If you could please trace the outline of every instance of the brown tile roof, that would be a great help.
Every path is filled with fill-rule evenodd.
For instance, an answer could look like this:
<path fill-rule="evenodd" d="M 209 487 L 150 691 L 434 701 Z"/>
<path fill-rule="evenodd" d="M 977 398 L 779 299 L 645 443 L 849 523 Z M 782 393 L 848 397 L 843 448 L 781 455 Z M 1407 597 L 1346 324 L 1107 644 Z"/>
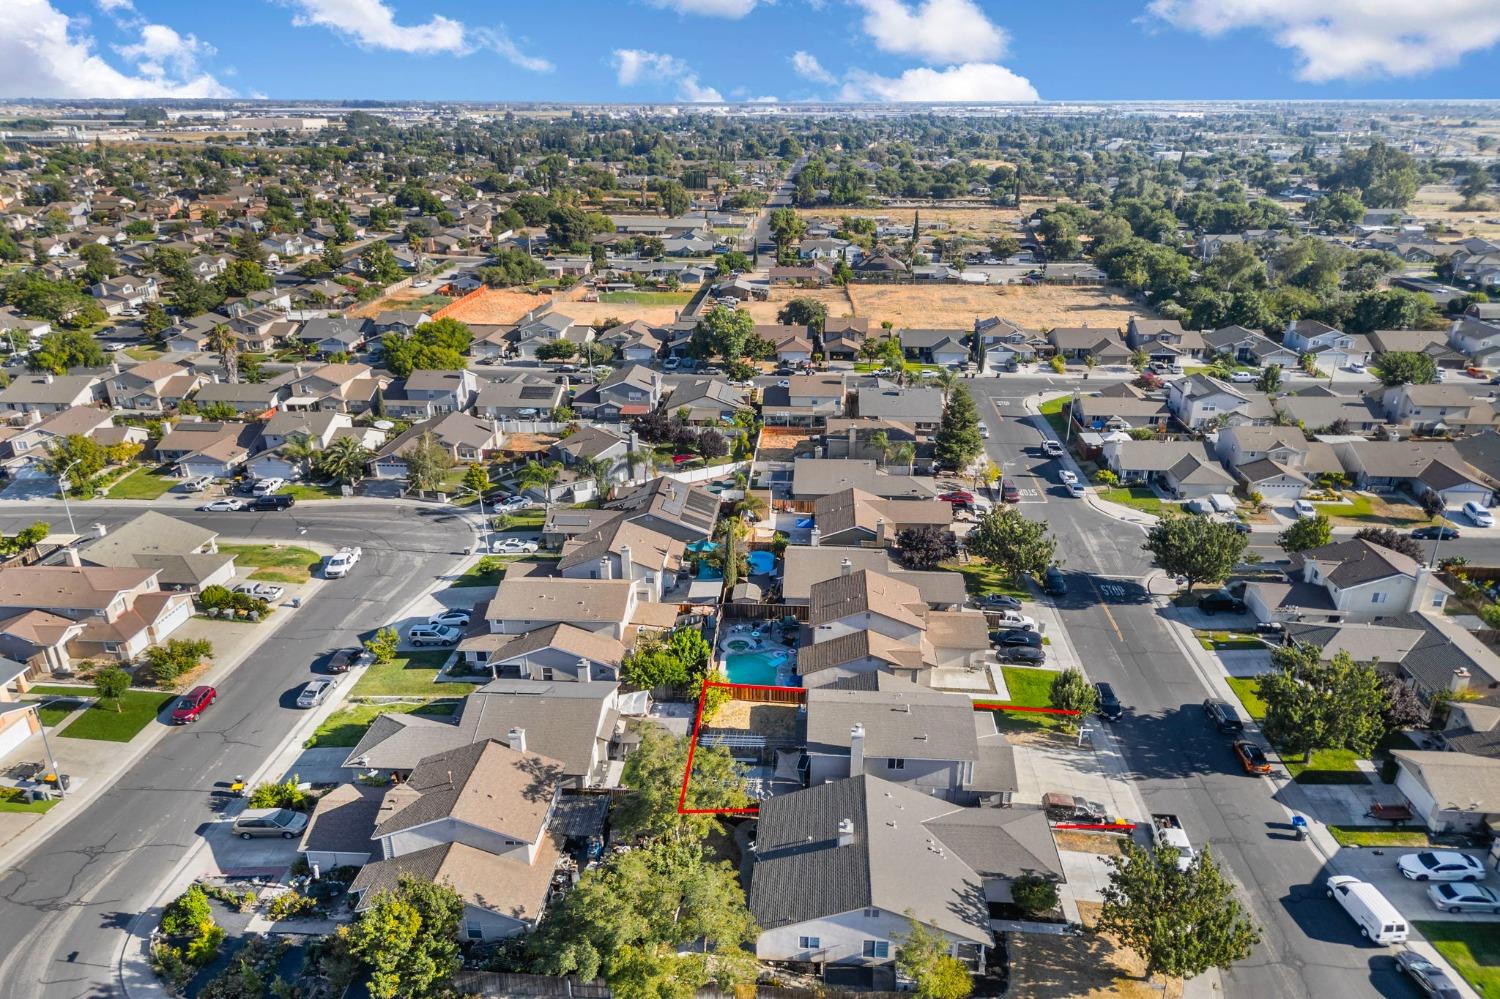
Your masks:
<path fill-rule="evenodd" d="M 471 904 L 522 921 L 533 922 L 539 918 L 544 906 L 551 878 L 561 855 L 560 845 L 551 837 L 545 837 L 533 863 L 528 865 L 512 855 L 497 856 L 461 843 L 446 844 L 368 864 L 362 869 L 349 890 L 361 894 L 356 910 L 361 911 L 373 904 L 378 894 L 397 889 L 402 875 L 409 875 L 423 881 L 446 884 Z"/>
<path fill-rule="evenodd" d="M 920 628 L 924 626 L 923 616 L 926 606 L 919 592 L 914 586 L 870 570 L 858 570 L 847 575 L 843 574 L 813 585 L 809 595 L 810 607 L 809 622 L 813 627 L 839 620 L 849 615 L 869 611 Z"/>
<path fill-rule="evenodd" d="M 404 784 L 396 786 L 382 804 L 374 835 L 378 838 L 447 818 L 533 842 L 542 835 L 548 811 L 562 779 L 563 766 L 559 761 L 532 752 L 518 752 L 495 740 L 489 739 L 421 759 Z"/>

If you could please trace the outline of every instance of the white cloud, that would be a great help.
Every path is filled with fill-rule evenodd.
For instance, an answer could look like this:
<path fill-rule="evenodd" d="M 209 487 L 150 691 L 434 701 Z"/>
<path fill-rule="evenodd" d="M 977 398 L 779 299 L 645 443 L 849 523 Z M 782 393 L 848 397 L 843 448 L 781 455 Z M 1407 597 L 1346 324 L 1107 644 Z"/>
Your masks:
<path fill-rule="evenodd" d="M 101 11 L 111 14 L 122 11 L 133 13 L 135 9 L 131 0 L 96 0 L 97 5 Z"/>
<path fill-rule="evenodd" d="M 126 73 L 108 63 L 94 51 L 94 38 L 75 32 L 66 15 L 54 8 L 49 0 L 7 0 L 4 14 L 5 30 L 0 33 L 0 97 L 33 97 L 196 98 L 233 96 L 233 92 L 209 73 L 196 71 L 196 56 L 210 54 L 212 49 L 163 25 L 145 25 L 140 43 L 124 47 L 132 53 L 125 56 L 137 64 L 137 74 Z"/>
<path fill-rule="evenodd" d="M 525 55 L 501 28 L 472 28 L 457 20 L 436 13 L 423 23 L 403 24 L 397 23 L 395 10 L 382 0 L 282 0 L 298 10 L 292 22 L 298 27 L 323 26 L 363 46 L 419 55 L 444 54 L 463 56 L 482 48 L 492 50 L 520 68 L 541 72 L 553 70 L 552 64 L 544 58 Z"/>
<path fill-rule="evenodd" d="M 811 81 L 823 83 L 834 83 L 836 78 L 823 67 L 817 57 L 810 53 L 798 50 L 790 59 L 794 71 L 800 76 Z"/>
<path fill-rule="evenodd" d="M 864 71 L 854 71 L 849 74 L 839 96 L 842 101 L 923 102 L 1035 101 L 1040 95 L 1028 80 L 999 65 L 990 63 L 966 63 L 941 69 L 923 68 L 908 69 L 898 77 L 885 77 Z"/>
<path fill-rule="evenodd" d="M 689 102 L 716 103 L 724 101 L 721 93 L 713 87 L 702 85 L 695 70 L 682 60 L 672 55 L 636 49 L 616 49 L 612 54 L 612 64 L 616 71 L 617 83 L 622 86 L 632 86 L 645 82 L 672 82 L 676 84 L 678 99 Z"/>
<path fill-rule="evenodd" d="M 757 6 L 757 0 L 647 0 L 652 6 L 675 11 L 681 14 L 721 17 L 732 19 L 743 18 Z"/>
<path fill-rule="evenodd" d="M 1255 28 L 1269 32 L 1277 45 L 1294 51 L 1298 58 L 1297 77 L 1312 82 L 1383 75 L 1409 76 L 1456 64 L 1463 55 L 1491 47 L 1500 41 L 1500 5 L 1491 0 L 1210 0 L 1150 0 L 1148 13 L 1177 27 L 1213 37 L 1241 28 Z"/>
<path fill-rule="evenodd" d="M 974 0 L 920 0 L 914 7 L 902 0 L 854 0 L 855 4 L 865 11 L 862 28 L 880 50 L 890 53 L 911 56 L 937 63 L 970 63 L 997 58 L 1006 49 L 1007 33 L 990 21 Z"/>

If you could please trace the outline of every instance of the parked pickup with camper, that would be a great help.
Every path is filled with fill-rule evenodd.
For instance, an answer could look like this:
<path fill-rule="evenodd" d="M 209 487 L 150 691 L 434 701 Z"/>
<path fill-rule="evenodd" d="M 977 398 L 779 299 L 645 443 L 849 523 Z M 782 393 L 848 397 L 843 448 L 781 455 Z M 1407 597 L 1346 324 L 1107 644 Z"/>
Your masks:
<path fill-rule="evenodd" d="M 1172 851 L 1177 855 L 1176 863 L 1179 870 L 1187 870 L 1197 856 L 1180 821 L 1176 815 L 1163 813 L 1153 813 L 1152 818 L 1155 845 L 1158 849 Z"/>

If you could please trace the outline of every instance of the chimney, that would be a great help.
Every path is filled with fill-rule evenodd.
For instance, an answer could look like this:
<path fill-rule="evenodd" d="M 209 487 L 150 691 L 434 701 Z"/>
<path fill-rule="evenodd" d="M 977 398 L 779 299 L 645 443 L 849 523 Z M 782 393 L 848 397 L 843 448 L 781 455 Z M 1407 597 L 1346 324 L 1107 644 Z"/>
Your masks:
<path fill-rule="evenodd" d="M 850 777 L 857 776 L 863 773 L 864 761 L 864 752 L 865 730 L 862 723 L 857 723 L 850 728 Z"/>
<path fill-rule="evenodd" d="M 526 736 L 524 728 L 514 727 L 508 730 L 507 738 L 507 742 L 510 748 L 518 752 L 522 753 L 526 752 Z"/>
<path fill-rule="evenodd" d="M 875 527 L 875 540 L 877 544 L 882 546 L 886 544 L 887 526 L 885 518 L 878 518 Z"/>
<path fill-rule="evenodd" d="M 599 558 L 598 576 L 602 580 L 610 580 L 613 578 L 612 571 L 612 564 L 608 556 Z"/>
<path fill-rule="evenodd" d="M 578 681 L 584 683 L 588 683 L 592 681 L 591 672 L 591 668 L 589 660 L 585 658 L 580 658 L 578 662 Z"/>
<path fill-rule="evenodd" d="M 75 546 L 70 545 L 64 549 L 64 555 L 67 565 L 77 568 L 81 566 L 81 561 L 79 553 Z"/>
<path fill-rule="evenodd" d="M 1450 692 L 1457 694 L 1467 690 L 1469 688 L 1470 672 L 1466 667 L 1459 667 L 1454 669 L 1450 677 L 1449 688 Z"/>
<path fill-rule="evenodd" d="M 621 574 L 622 578 L 628 579 L 633 577 L 632 548 L 628 545 L 621 545 L 618 551 L 621 567 Z"/>
<path fill-rule="evenodd" d="M 91 527 L 96 537 L 101 538 L 105 537 L 108 532 L 108 529 L 106 525 L 102 523 L 93 523 Z"/>
<path fill-rule="evenodd" d="M 843 576 L 851 576 L 853 571 L 851 560 L 846 557 L 841 560 L 840 567 L 840 574 Z"/>
<path fill-rule="evenodd" d="M 50 371 L 43 376 L 43 383 L 48 385 L 53 384 L 54 380 L 54 376 Z"/>
<path fill-rule="evenodd" d="M 853 845 L 854 827 L 851 819 L 845 818 L 839 821 L 837 828 L 837 845 L 841 847 Z"/>

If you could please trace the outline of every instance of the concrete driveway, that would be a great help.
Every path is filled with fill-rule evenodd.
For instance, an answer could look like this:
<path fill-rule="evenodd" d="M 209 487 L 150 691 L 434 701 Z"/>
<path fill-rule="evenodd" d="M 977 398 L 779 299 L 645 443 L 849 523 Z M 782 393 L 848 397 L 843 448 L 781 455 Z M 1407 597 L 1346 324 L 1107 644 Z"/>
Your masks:
<path fill-rule="evenodd" d="M 1419 852 L 1416 848 L 1371 848 L 1359 849 L 1345 848 L 1337 855 L 1337 865 L 1340 873 L 1350 874 L 1374 885 L 1387 897 L 1408 920 L 1431 920 L 1485 923 L 1493 926 L 1500 934 L 1500 918 L 1489 914 L 1465 913 L 1453 914 L 1437 909 L 1427 895 L 1428 889 L 1434 882 L 1416 882 L 1403 877 L 1396 868 L 1397 860 L 1406 853 Z M 1500 881 L 1491 868 L 1490 876 L 1482 883 L 1493 890 L 1500 891 Z M 1462 851 L 1483 861 L 1482 851 Z"/>

